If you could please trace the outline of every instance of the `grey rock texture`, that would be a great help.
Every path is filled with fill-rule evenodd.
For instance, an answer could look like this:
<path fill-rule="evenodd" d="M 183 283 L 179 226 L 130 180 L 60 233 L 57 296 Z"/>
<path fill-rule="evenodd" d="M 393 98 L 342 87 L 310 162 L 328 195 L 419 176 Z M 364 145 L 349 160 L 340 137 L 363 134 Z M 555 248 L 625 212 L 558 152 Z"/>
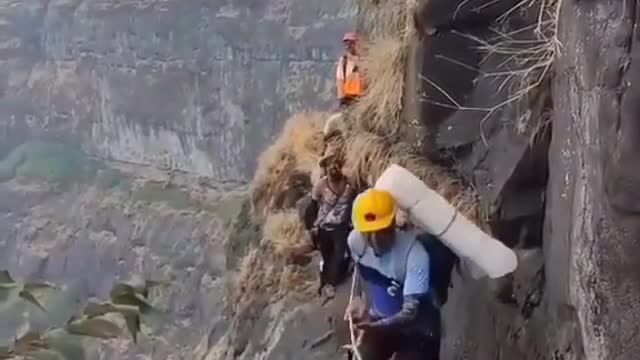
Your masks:
<path fill-rule="evenodd" d="M 230 312 L 226 298 L 238 261 L 259 235 L 248 219 L 248 201 L 246 188 L 233 189 L 189 175 L 175 174 L 171 176 L 152 168 L 108 163 L 100 168 L 95 183 L 76 183 L 62 189 L 43 182 L 20 176 L 0 184 L 0 263 L 16 277 L 28 280 L 45 280 L 60 286 L 61 290 L 53 295 L 39 298 L 48 312 L 43 312 L 24 302 L 0 311 L 0 344 L 5 344 L 16 335 L 31 330 L 42 331 L 53 325 L 62 325 L 91 298 L 106 299 L 114 282 L 136 278 L 166 281 L 169 285 L 152 291 L 150 298 L 153 305 L 166 313 L 166 321 L 146 323 L 136 345 L 127 337 L 106 342 L 90 341 L 85 344 L 85 359 L 225 359 L 219 352 L 242 355 L 244 359 L 274 359 L 292 358 L 294 354 L 302 354 L 311 359 L 326 359 L 338 349 L 335 336 L 311 348 L 312 342 L 330 330 L 330 311 L 315 300 L 302 305 L 285 297 L 260 307 L 255 322 L 243 323 L 240 315 Z M 112 181 L 105 181 L 109 171 L 118 175 L 111 175 Z"/>
<path fill-rule="evenodd" d="M 638 253 L 637 180 L 638 145 L 636 77 L 634 63 L 637 3 L 608 1 L 574 2 L 563 1 L 559 17 L 560 30 L 558 37 L 563 46 L 554 64 L 552 82 L 543 84 L 530 96 L 489 113 L 488 109 L 514 95 L 513 86 L 500 88 L 491 73 L 504 71 L 500 57 L 489 57 L 470 46 L 479 39 L 490 39 L 497 24 L 490 15 L 478 13 L 456 23 L 457 32 L 444 30 L 434 38 L 426 38 L 414 45 L 412 72 L 426 74 L 457 100 L 463 109 L 439 106 L 432 102 L 414 102 L 413 116 L 418 116 L 429 130 L 426 152 L 435 161 L 456 166 L 459 173 L 477 188 L 495 234 L 519 253 L 520 265 L 514 275 L 498 281 L 473 281 L 456 275 L 445 312 L 447 330 L 442 349 L 443 359 L 634 359 L 638 357 L 638 325 L 640 262 L 633 254 Z M 450 2 L 430 1 L 428 6 L 442 11 L 424 19 L 425 24 L 447 24 L 452 16 L 445 10 L 459 6 Z M 414 92 L 446 104 L 447 97 L 420 79 Z M 530 14 L 523 10 L 501 24 L 502 31 L 514 30 L 531 20 Z"/>
<path fill-rule="evenodd" d="M 224 294 L 229 273 L 226 263 L 224 246 L 232 219 L 238 215 L 244 196 L 243 192 L 227 194 L 221 198 L 217 191 L 179 186 L 165 192 L 146 176 L 126 179 L 134 184 L 129 190 L 124 186 L 120 188 L 103 189 L 98 186 L 78 185 L 67 191 L 56 191 L 45 184 L 13 180 L 0 185 L 3 206 L 0 212 L 0 264 L 17 276 L 29 279 L 43 279 L 65 288 L 63 295 L 45 303 L 49 312 L 31 311 L 26 319 L 21 311 L 3 323 L 1 338 L 3 343 L 28 321 L 35 330 L 54 324 L 63 324 L 90 296 L 106 300 L 115 279 L 126 280 L 132 276 L 169 281 L 171 286 L 154 294 L 152 298 L 157 308 L 168 311 L 169 321 L 156 340 L 142 336 L 139 347 L 129 346 L 129 340 L 110 347 L 93 347 L 90 351 L 98 351 L 103 355 L 87 355 L 87 358 L 133 358 L 139 351 L 151 358 L 165 358 L 190 353 L 222 315 Z M 178 192 L 186 198 L 204 197 L 207 205 L 186 207 L 176 201 Z M 152 190 L 155 200 L 145 200 Z"/>
<path fill-rule="evenodd" d="M 574 306 L 584 339 L 586 359 L 635 359 L 640 351 L 640 340 L 637 335 L 640 330 L 640 259 L 632 255 L 640 250 L 640 222 L 637 209 L 639 148 L 638 143 L 638 98 L 639 94 L 637 52 L 637 16 L 640 6 L 637 2 L 600 1 L 595 4 L 566 3 L 562 17 L 564 25 L 561 35 L 564 42 L 573 46 L 567 48 L 558 63 L 558 76 L 555 80 L 554 138 L 550 150 L 550 177 L 548 213 L 546 251 L 557 254 L 550 269 L 563 274 L 563 281 L 554 288 L 551 294 L 557 301 Z M 562 214 L 571 214 L 570 221 L 562 221 Z"/>
<path fill-rule="evenodd" d="M 0 153 L 33 136 L 61 139 L 79 144 L 90 154 L 109 159 L 183 170 L 223 181 L 244 182 L 250 178 L 258 154 L 292 112 L 312 108 L 325 108 L 333 104 L 333 65 L 341 50 L 340 35 L 351 26 L 354 11 L 349 2 L 337 1 L 306 2 L 273 0 L 266 1 L 132 0 L 123 1 L 45 0 L 8 0 L 0 3 Z"/>

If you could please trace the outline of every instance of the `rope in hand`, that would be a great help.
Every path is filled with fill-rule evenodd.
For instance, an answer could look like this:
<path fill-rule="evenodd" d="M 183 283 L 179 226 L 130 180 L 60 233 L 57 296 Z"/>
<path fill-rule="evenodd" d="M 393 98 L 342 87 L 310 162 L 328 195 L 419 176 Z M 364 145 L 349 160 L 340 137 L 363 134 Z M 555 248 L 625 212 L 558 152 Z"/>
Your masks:
<path fill-rule="evenodd" d="M 358 269 L 356 265 L 353 272 L 351 288 L 349 301 L 347 309 L 347 316 L 349 324 L 351 343 L 350 345 L 346 345 L 345 348 L 349 349 L 355 354 L 356 360 L 363 360 L 360 352 L 358 348 L 355 331 L 355 327 L 351 313 L 351 308 L 355 294 L 355 287 L 358 274 Z"/>

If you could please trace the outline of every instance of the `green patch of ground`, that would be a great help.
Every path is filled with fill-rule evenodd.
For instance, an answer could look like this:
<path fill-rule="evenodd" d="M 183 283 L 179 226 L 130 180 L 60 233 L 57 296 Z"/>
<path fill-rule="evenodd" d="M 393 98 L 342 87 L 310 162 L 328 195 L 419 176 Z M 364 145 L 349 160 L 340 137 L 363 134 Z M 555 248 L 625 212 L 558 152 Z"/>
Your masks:
<path fill-rule="evenodd" d="M 96 172 L 101 165 L 97 162 L 90 159 L 82 152 L 72 146 L 56 142 L 40 141 L 31 141 L 14 148 L 0 163 L 0 181 L 6 181 L 16 178 L 21 180 L 41 182 L 59 186 L 65 186 L 77 183 L 88 183 L 94 180 Z"/>
<path fill-rule="evenodd" d="M 117 169 L 109 168 L 103 168 L 98 171 L 96 175 L 95 184 L 98 189 L 103 190 L 108 190 L 113 189 L 120 190 L 124 192 L 130 192 L 132 185 L 130 179 L 124 174 Z"/>
<path fill-rule="evenodd" d="M 241 211 L 246 198 L 247 197 L 239 194 L 225 194 L 218 199 L 205 203 L 201 204 L 202 209 L 213 214 L 218 218 L 222 220 L 224 224 L 231 224 L 235 220 L 236 220 Z"/>
<path fill-rule="evenodd" d="M 188 191 L 178 186 L 161 182 L 148 181 L 132 190 L 132 199 L 135 201 L 146 202 L 150 203 L 155 202 L 163 203 L 172 208 L 180 210 L 204 211 L 219 219 L 226 224 L 231 224 L 237 217 L 240 212 L 246 197 L 241 194 L 231 193 L 213 197 L 206 200 L 194 199 Z"/>
<path fill-rule="evenodd" d="M 143 185 L 133 190 L 132 197 L 134 201 L 153 202 L 161 202 L 166 204 L 171 207 L 179 210 L 183 210 L 191 208 L 198 208 L 197 203 L 193 201 L 187 192 L 175 187 L 170 186 L 166 187 L 161 183 L 152 182 L 148 182 Z"/>

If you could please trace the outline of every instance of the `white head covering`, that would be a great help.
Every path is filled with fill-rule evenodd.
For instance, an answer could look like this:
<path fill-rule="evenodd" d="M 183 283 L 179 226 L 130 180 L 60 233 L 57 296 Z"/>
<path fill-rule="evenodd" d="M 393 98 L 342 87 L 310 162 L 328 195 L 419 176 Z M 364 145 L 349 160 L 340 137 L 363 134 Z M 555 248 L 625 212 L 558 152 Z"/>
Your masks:
<path fill-rule="evenodd" d="M 336 113 L 330 117 L 326 120 L 325 125 L 323 129 L 323 135 L 326 136 L 335 131 L 339 131 L 342 132 L 344 123 L 343 117 L 342 113 Z"/>

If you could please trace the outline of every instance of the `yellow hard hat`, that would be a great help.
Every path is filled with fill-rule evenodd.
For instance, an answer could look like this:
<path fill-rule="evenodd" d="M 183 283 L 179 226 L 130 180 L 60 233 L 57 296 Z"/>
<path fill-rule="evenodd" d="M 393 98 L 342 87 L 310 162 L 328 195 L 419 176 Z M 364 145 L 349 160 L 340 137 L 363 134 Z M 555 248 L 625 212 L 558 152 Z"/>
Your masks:
<path fill-rule="evenodd" d="M 395 217 L 396 210 L 395 201 L 390 193 L 384 190 L 368 189 L 357 197 L 354 202 L 352 214 L 352 220 L 355 230 L 363 233 L 376 231 L 387 228 L 392 224 Z"/>

